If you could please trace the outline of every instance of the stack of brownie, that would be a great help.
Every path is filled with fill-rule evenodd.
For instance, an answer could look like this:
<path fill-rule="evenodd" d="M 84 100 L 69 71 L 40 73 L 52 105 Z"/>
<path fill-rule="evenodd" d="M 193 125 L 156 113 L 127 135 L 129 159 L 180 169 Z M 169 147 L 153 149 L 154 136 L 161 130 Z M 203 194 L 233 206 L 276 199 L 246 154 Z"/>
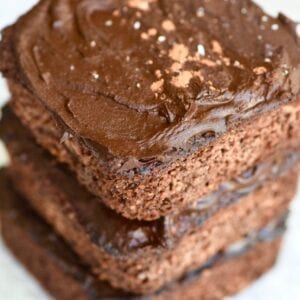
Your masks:
<path fill-rule="evenodd" d="M 3 112 L 0 132 L 11 158 L 10 167 L 1 171 L 1 217 L 3 237 L 10 249 L 56 299 L 220 299 L 235 294 L 270 268 L 276 260 L 285 226 L 288 208 L 295 193 L 300 152 L 300 45 L 295 24 L 283 15 L 273 19 L 249 0 L 43 0 L 4 32 L 0 46 L 0 69 L 7 79 L 13 97 Z"/>

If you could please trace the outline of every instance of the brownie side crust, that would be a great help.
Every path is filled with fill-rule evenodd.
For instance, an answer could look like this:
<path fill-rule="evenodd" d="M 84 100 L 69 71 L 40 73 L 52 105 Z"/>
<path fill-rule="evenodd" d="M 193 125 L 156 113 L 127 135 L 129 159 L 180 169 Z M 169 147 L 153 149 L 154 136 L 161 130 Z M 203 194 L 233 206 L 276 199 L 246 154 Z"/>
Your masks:
<path fill-rule="evenodd" d="M 159 247 L 174 246 L 183 235 L 200 226 L 221 209 L 239 201 L 244 197 L 256 191 L 262 186 L 287 174 L 299 164 L 300 154 L 298 149 L 292 150 L 274 155 L 267 160 L 253 167 L 237 177 L 222 183 L 217 190 L 200 199 L 194 204 L 177 213 L 171 214 L 158 220 L 150 222 L 138 221 L 126 219 L 108 208 L 77 183 L 73 173 L 69 171 L 64 165 L 58 163 L 43 149 L 36 144 L 30 132 L 24 128 L 7 106 L 3 113 L 2 122 L 0 126 L 0 136 L 8 148 L 13 163 L 10 169 L 14 173 L 22 174 L 26 172 L 29 178 L 39 178 L 41 186 L 50 185 L 58 194 L 62 194 L 75 213 L 80 216 L 81 223 L 88 228 L 90 233 L 94 236 L 94 240 L 101 240 L 101 244 L 105 247 L 105 242 L 111 246 L 106 251 L 117 254 L 126 254 L 146 246 Z M 140 232 L 140 239 L 136 238 L 134 233 Z"/>
<path fill-rule="evenodd" d="M 97 299 L 165 299 L 182 299 L 183 295 L 187 299 L 219 299 L 234 294 L 247 286 L 270 268 L 275 263 L 280 244 L 280 237 L 283 231 L 283 219 L 272 224 L 250 239 L 229 248 L 222 254 L 213 258 L 195 272 L 183 277 L 180 281 L 172 283 L 156 294 L 151 296 L 140 296 L 126 293 L 120 290 L 113 289 L 108 283 L 102 282 L 89 273 L 89 270 L 80 261 L 60 237 L 56 236 L 52 229 L 41 220 L 27 205 L 24 199 L 20 199 L 9 187 L 9 183 L 5 180 L 3 170 L 1 176 L 1 213 L 2 233 L 6 243 L 13 253 L 53 296 L 58 299 L 86 299 L 90 300 Z M 249 270 L 249 262 L 251 267 Z"/>
<path fill-rule="evenodd" d="M 249 1 L 228 2 L 212 1 L 195 1 L 191 4 L 181 0 L 171 4 L 164 1 L 163 8 L 154 0 L 145 11 L 140 7 L 132 7 L 128 1 L 111 1 L 106 7 L 94 7 L 83 1 L 65 4 L 44 0 L 33 10 L 5 32 L 0 52 L 3 58 L 0 68 L 11 81 L 25 89 L 29 94 L 30 107 L 21 101 L 16 111 L 23 120 L 32 129 L 40 142 L 58 156 L 61 161 L 68 161 L 77 172 L 80 179 L 95 194 L 102 197 L 107 204 L 127 217 L 152 220 L 180 208 L 213 190 L 224 180 L 235 176 L 269 155 L 271 150 L 282 147 L 283 141 L 296 139 L 298 123 L 299 67 L 299 40 L 291 22 L 282 15 L 276 19 L 266 16 L 262 10 Z M 119 27 L 122 22 L 132 22 L 157 33 L 156 38 L 152 37 L 140 43 L 140 38 L 149 32 L 140 32 L 129 26 Z M 103 42 L 111 33 L 115 37 L 122 32 L 118 47 L 103 46 Z M 181 76 L 189 76 L 194 73 L 196 77 L 180 88 L 173 85 Z M 45 121 L 59 123 L 60 129 L 44 129 L 38 125 Z M 163 81 L 162 90 L 163 99 L 150 89 Z M 184 62 L 179 72 L 165 72 L 170 67 L 178 66 L 178 58 Z M 165 32 L 166 21 L 176 24 L 176 31 Z M 19 88 L 11 86 L 17 102 L 21 99 Z M 208 11 L 200 19 L 196 13 L 199 7 Z M 70 51 L 68 59 L 61 60 L 61 52 Z M 145 66 L 144 57 L 147 52 L 152 63 Z M 162 10 L 175 20 L 164 20 Z M 96 25 L 89 14 L 98 15 Z M 33 120 L 27 116 L 33 112 L 38 117 Z M 199 50 L 205 49 L 205 57 L 199 56 Z M 161 44 L 159 37 L 171 38 Z M 141 45 L 144 51 L 136 51 L 136 45 Z M 138 83 L 141 89 L 135 85 L 137 77 L 143 81 Z M 159 73 L 162 78 L 152 81 Z M 42 21 L 41 27 L 32 25 Z M 128 86 L 121 85 L 127 81 L 131 81 Z M 106 58 L 112 69 L 107 68 Z M 93 26 L 84 22 L 91 20 Z M 131 19 L 143 17 L 141 21 Z M 112 19 L 105 20 L 111 14 Z M 102 74 L 104 60 L 105 70 Z"/>
<path fill-rule="evenodd" d="M 282 107 L 278 110 L 269 114 L 265 114 L 255 120 L 255 128 L 251 122 L 245 123 L 226 135 L 216 143 L 207 146 L 197 153 L 174 163 L 172 167 L 138 175 L 122 176 L 107 172 L 90 151 L 86 151 L 79 143 L 73 143 L 75 139 L 58 132 L 58 128 L 42 106 L 21 89 L 14 84 L 14 91 L 18 91 L 16 96 L 17 100 L 12 99 L 11 106 L 20 119 L 32 132 L 39 143 L 47 149 L 62 162 L 66 162 L 77 174 L 79 181 L 87 187 L 89 191 L 99 196 L 111 208 L 129 218 L 136 218 L 144 220 L 152 220 L 171 213 L 180 211 L 186 206 L 194 204 L 196 200 L 217 189 L 221 183 L 240 174 L 254 165 L 265 160 L 270 156 L 285 149 L 297 147 L 300 136 L 298 129 L 299 123 L 299 115 L 300 106 L 296 103 Z M 78 160 L 80 156 L 82 160 Z"/>
<path fill-rule="evenodd" d="M 17 188 L 26 196 L 33 207 L 67 240 L 86 263 L 93 267 L 93 271 L 101 278 L 109 280 L 113 285 L 132 291 L 147 292 L 156 290 L 165 284 L 193 269 L 195 265 L 200 265 L 231 243 L 235 242 L 251 232 L 263 227 L 286 210 L 295 190 L 296 174 L 286 173 L 291 165 L 296 162 L 292 159 L 286 167 L 282 156 L 278 156 L 279 162 L 260 165 L 232 181 L 228 182 L 221 187 L 222 193 L 216 192 L 200 203 L 200 207 L 192 207 L 181 214 L 170 216 L 150 223 L 126 220 L 105 208 L 83 189 L 77 188 L 77 183 L 65 169 L 60 167 L 40 148 L 34 144 L 22 126 L 15 126 L 14 119 L 7 119 L 8 115 L 5 111 L 1 130 L 12 157 L 12 164 L 9 170 Z M 217 207 L 213 211 L 201 206 L 204 202 L 209 208 L 214 197 L 220 197 Z M 228 198 L 234 187 L 240 192 Z M 284 179 L 275 179 L 281 175 Z"/>

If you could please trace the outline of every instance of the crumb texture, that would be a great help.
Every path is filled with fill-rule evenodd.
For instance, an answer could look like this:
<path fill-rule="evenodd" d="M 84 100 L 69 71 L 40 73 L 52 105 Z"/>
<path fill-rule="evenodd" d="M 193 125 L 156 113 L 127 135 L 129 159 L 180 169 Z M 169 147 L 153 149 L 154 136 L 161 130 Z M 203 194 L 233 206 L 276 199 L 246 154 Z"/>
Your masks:
<path fill-rule="evenodd" d="M 23 88 L 11 81 L 11 87 L 14 97 L 10 105 L 23 123 L 31 130 L 38 142 L 42 145 L 61 161 L 66 163 L 75 171 L 80 182 L 86 186 L 90 192 L 100 197 L 106 205 L 130 219 L 152 220 L 157 219 L 161 216 L 176 212 L 193 203 L 205 195 L 217 189 L 222 182 L 239 175 L 256 164 L 263 161 L 275 153 L 296 147 L 300 138 L 300 133 L 297 129 L 300 125 L 300 105 L 296 102 L 284 105 L 280 108 L 270 113 L 265 113 L 258 117 L 252 122 L 244 122 L 238 127 L 234 128 L 222 137 L 210 143 L 196 152 L 184 158 L 179 159 L 165 167 L 158 167 L 151 171 L 140 174 L 134 174 L 125 175 L 117 174 L 99 161 L 96 156 L 74 137 L 68 135 L 61 139 L 63 132 L 41 104 Z"/>

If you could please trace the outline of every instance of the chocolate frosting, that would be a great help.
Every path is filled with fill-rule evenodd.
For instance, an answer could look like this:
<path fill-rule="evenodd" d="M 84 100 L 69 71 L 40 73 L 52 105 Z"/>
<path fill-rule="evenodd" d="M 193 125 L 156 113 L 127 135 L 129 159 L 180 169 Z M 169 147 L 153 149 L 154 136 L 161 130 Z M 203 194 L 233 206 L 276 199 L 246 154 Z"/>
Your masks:
<path fill-rule="evenodd" d="M 108 208 L 97 199 L 84 188 L 79 186 L 74 175 L 64 165 L 60 165 L 44 150 L 35 144 L 28 130 L 21 125 L 19 120 L 11 113 L 9 109 L 5 108 L 0 128 L 1 137 L 7 145 L 12 156 L 14 164 L 25 166 L 25 175 L 13 174 L 15 182 L 22 181 L 22 176 L 33 176 L 40 179 L 35 183 L 35 191 L 41 191 L 46 196 L 40 201 L 56 201 L 63 210 L 66 217 L 71 219 L 75 227 L 87 234 L 92 243 L 99 246 L 112 255 L 134 255 L 148 247 L 155 249 L 172 248 L 180 241 L 182 237 L 200 227 L 208 219 L 221 209 L 235 203 L 258 189 L 269 181 L 284 175 L 299 162 L 300 154 L 297 150 L 276 155 L 248 170 L 239 176 L 221 184 L 217 190 L 200 199 L 193 204 L 179 212 L 167 216 L 151 222 L 131 220 L 127 219 Z"/>
<path fill-rule="evenodd" d="M 171 153 L 195 149 L 212 137 L 222 134 L 237 121 L 254 116 L 258 112 L 271 110 L 278 104 L 292 99 L 299 94 L 300 70 L 299 39 L 290 21 L 286 17 L 272 18 L 265 15 L 263 11 L 250 1 L 158 0 L 71 0 L 65 1 L 43 0 L 15 26 L 12 43 L 22 80 L 64 126 L 67 132 L 81 139 L 93 152 L 98 154 L 104 151 L 114 157 L 128 159 L 132 162 L 141 162 L 168 157 Z"/>

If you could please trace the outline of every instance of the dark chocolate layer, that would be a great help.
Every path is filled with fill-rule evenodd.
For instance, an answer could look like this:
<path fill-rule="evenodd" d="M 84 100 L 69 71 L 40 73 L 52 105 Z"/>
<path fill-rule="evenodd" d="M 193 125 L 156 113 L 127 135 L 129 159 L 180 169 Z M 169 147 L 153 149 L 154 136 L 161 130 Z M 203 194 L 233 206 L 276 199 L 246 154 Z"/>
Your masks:
<path fill-rule="evenodd" d="M 300 70 L 299 40 L 291 22 L 286 17 L 273 18 L 265 15 L 263 11 L 250 1 L 190 0 L 186 1 L 144 0 L 109 0 L 103 1 L 87 0 L 65 1 L 43 0 L 13 27 L 4 36 L 1 70 L 21 82 L 37 96 L 65 129 L 64 139 L 76 136 L 99 157 L 105 160 L 111 157 L 122 157 L 122 164 L 116 167 L 126 170 L 155 159 L 162 160 L 175 153 L 197 148 L 212 138 L 225 132 L 229 125 L 250 117 L 260 112 L 272 110 L 278 105 L 291 100 L 299 94 Z M 8 52 L 14 56 L 7 59 Z"/>
<path fill-rule="evenodd" d="M 4 117 L 1 124 L 0 132 L 12 155 L 13 161 L 18 160 L 26 164 L 31 164 L 34 172 L 47 185 L 47 189 L 51 186 L 62 195 L 65 202 L 62 205 L 66 211 L 66 217 L 77 220 L 93 242 L 102 247 L 109 253 L 116 255 L 134 253 L 139 249 L 146 247 L 158 248 L 173 247 L 185 235 L 199 227 L 208 219 L 221 209 L 238 201 L 242 198 L 257 190 L 266 183 L 286 174 L 299 160 L 300 153 L 296 151 L 284 153 L 277 155 L 245 172 L 240 176 L 222 184 L 218 190 L 197 201 L 194 205 L 188 207 L 181 211 L 151 222 L 128 220 L 105 206 L 78 184 L 73 174 L 63 165 L 58 165 L 48 153 L 34 143 L 30 134 L 26 129 L 22 127 L 17 119 L 9 110 L 5 108 Z"/>
<path fill-rule="evenodd" d="M 123 291 L 112 288 L 108 283 L 100 281 L 90 274 L 88 268 L 81 264 L 79 259 L 70 249 L 61 238 L 57 236 L 49 226 L 33 212 L 24 199 L 20 197 L 14 192 L 7 178 L 4 169 L 0 174 L 0 182 L 1 200 L 0 204 L 1 212 L 1 218 L 4 223 L 5 229 L 5 239 L 10 240 L 9 235 L 8 224 L 12 225 L 11 231 L 14 232 L 16 227 L 22 230 L 26 240 L 29 239 L 47 254 L 47 260 L 51 261 L 68 277 L 77 283 L 87 299 L 150 299 L 152 296 L 140 296 L 123 292 Z M 168 285 L 155 294 L 158 297 L 174 287 L 174 285 L 185 285 L 195 280 L 201 276 L 202 272 L 228 260 L 238 257 L 246 253 L 260 243 L 265 242 L 270 242 L 280 238 L 285 230 L 285 224 L 286 214 L 280 219 L 275 221 L 265 228 L 258 232 L 254 233 L 244 240 L 229 247 L 221 253 L 213 257 L 202 266 L 193 272 L 182 277 L 178 282 Z M 32 260 L 36 259 L 31 255 Z M 24 251 L 27 251 L 26 246 Z"/>

